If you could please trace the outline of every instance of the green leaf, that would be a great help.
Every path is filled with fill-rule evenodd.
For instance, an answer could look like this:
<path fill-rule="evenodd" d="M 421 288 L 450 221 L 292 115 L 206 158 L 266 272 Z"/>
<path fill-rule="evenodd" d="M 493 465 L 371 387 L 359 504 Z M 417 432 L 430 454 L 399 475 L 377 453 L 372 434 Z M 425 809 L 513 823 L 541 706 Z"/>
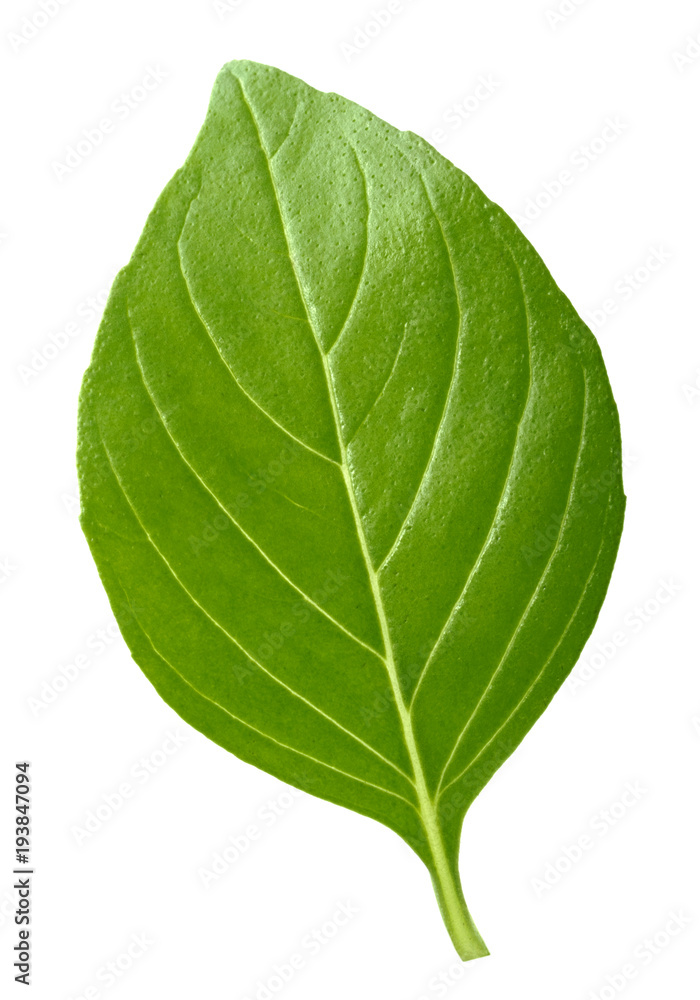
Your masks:
<path fill-rule="evenodd" d="M 459 836 L 466 808 L 539 717 L 574 664 L 596 620 L 612 571 L 624 513 L 618 416 L 597 344 L 517 227 L 468 177 L 414 134 L 398 131 L 357 105 L 268 67 L 235 61 L 222 69 L 196 146 L 156 203 L 134 255 L 113 286 L 80 399 L 79 458 L 83 527 L 120 626 L 134 658 L 161 696 L 188 722 L 228 751 L 298 787 L 382 821 L 408 842 L 429 869 L 446 925 L 463 960 L 488 953 L 464 903 L 458 872 Z"/>

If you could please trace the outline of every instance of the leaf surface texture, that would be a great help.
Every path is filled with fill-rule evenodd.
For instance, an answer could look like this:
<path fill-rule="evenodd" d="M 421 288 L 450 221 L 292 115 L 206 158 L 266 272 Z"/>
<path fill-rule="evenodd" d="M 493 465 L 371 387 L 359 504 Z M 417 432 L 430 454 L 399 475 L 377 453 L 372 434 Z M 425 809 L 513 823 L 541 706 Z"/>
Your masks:
<path fill-rule="evenodd" d="M 460 829 L 468 805 L 533 725 L 575 663 L 600 610 L 615 558 L 624 513 L 618 417 L 597 344 L 518 228 L 467 176 L 419 137 L 393 128 L 359 106 L 264 65 L 234 61 L 218 77 L 206 121 L 188 159 L 160 196 L 129 264 L 115 281 L 81 393 L 79 456 L 83 528 L 132 656 L 165 700 L 188 722 L 235 755 L 309 792 L 376 818 L 403 836 L 429 868 L 446 922 L 463 958 L 484 947 L 463 905 L 457 870 Z"/>

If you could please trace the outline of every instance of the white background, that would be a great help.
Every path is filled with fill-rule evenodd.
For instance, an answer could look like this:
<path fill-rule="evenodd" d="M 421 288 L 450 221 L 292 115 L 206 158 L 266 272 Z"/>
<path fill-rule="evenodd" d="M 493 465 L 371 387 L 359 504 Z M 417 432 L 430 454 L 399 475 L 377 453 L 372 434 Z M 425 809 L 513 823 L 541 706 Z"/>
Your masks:
<path fill-rule="evenodd" d="M 1 189 L 3 505 L 0 542 L 3 673 L 0 857 L 0 978 L 4 996 L 28 995 L 12 978 L 12 762 L 31 759 L 34 788 L 34 998 L 111 998 L 321 998 L 534 997 L 540 999 L 698 997 L 700 688 L 698 677 L 698 427 L 700 423 L 700 346 L 698 342 L 700 14 L 695 0 L 563 0 L 558 19 L 554 0 L 403 0 L 387 25 L 355 35 L 387 1 L 243 0 L 215 5 L 205 0 L 70 0 L 48 19 L 28 0 L 4 0 L 0 24 L 3 157 Z M 461 859 L 465 895 L 493 956 L 460 966 L 442 925 L 426 871 L 404 843 L 376 822 L 308 796 L 290 797 L 285 786 L 224 752 L 184 725 L 156 695 L 110 628 L 110 609 L 78 524 L 74 459 L 77 395 L 96 329 L 96 303 L 127 260 L 153 202 L 196 138 L 218 68 L 232 57 L 268 62 L 359 102 L 400 128 L 445 136 L 436 144 L 515 218 L 532 217 L 524 229 L 580 312 L 596 328 L 621 413 L 629 513 L 605 609 L 575 673 L 583 683 L 564 687 L 524 743 L 481 794 L 466 820 Z M 252 824 L 259 835 L 207 890 L 199 870 Z M 96 832 L 76 842 L 89 814 L 126 782 L 134 793 Z M 78 140 L 107 116 L 115 127 L 69 173 L 58 168 Z M 167 75 L 129 114 L 114 109 L 151 68 Z M 357 911 L 343 926 L 327 925 L 318 955 L 301 942 L 348 900 Z M 296 951 L 305 963 L 281 988 L 274 976 Z M 668 938 L 662 930 L 674 911 L 682 913 L 683 930 Z M 574 864 L 563 853 L 585 835 L 588 848 Z M 161 751 L 170 730 L 187 738 L 175 753 Z M 122 955 L 123 974 L 111 985 L 104 966 Z M 148 942 L 136 959 L 123 958 L 134 934 Z M 271 798 L 282 814 L 270 823 L 260 811 Z M 16 37 L 33 18 L 40 26 L 26 42 Z M 553 182 L 564 169 L 570 182 L 558 189 Z M 148 758 L 153 774 L 132 768 Z M 651 953 L 642 942 L 660 933 Z"/>

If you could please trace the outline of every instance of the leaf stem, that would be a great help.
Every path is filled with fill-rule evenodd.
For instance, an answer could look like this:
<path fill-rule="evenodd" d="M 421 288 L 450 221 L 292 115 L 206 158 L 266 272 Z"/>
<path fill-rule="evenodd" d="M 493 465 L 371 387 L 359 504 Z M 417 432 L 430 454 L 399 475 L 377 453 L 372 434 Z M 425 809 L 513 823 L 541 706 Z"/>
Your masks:
<path fill-rule="evenodd" d="M 447 854 L 437 811 L 437 802 L 430 797 L 408 709 L 399 694 L 397 699 L 408 751 L 411 759 L 416 781 L 416 790 L 423 825 L 434 864 L 429 867 L 435 893 L 443 919 L 459 957 L 464 961 L 487 956 L 489 952 L 468 910 L 461 886 L 457 861 L 451 862 Z"/>
<path fill-rule="evenodd" d="M 467 908 L 458 879 L 450 874 L 445 882 L 440 880 L 440 876 L 433 875 L 433 883 L 435 892 L 444 922 L 457 953 L 463 962 L 487 956 L 489 952 Z"/>
<path fill-rule="evenodd" d="M 457 864 L 451 864 L 445 852 L 443 839 L 437 827 L 437 819 L 433 812 L 432 823 L 429 816 L 425 816 L 425 827 L 435 864 L 431 872 L 433 886 L 446 929 L 460 958 L 465 962 L 477 958 L 488 956 L 489 952 L 470 914 L 463 894 Z"/>

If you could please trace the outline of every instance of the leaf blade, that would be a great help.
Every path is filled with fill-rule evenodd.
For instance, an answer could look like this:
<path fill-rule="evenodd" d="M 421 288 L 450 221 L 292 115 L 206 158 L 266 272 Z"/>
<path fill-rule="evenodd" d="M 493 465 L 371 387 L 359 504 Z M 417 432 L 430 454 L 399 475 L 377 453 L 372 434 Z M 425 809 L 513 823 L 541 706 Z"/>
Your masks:
<path fill-rule="evenodd" d="M 617 415 L 598 347 L 521 233 L 462 173 L 416 136 L 398 132 L 338 95 L 325 95 L 270 67 L 234 62 L 220 74 L 204 127 L 187 162 L 161 195 L 130 263 L 115 282 L 81 394 L 79 462 L 84 529 L 131 653 L 161 694 L 182 716 L 230 751 L 307 790 L 378 819 L 399 833 L 428 865 L 450 934 L 464 959 L 487 953 L 462 899 L 457 863 L 461 824 L 468 805 L 546 707 L 579 654 L 602 603 L 617 549 L 624 508 Z"/>

